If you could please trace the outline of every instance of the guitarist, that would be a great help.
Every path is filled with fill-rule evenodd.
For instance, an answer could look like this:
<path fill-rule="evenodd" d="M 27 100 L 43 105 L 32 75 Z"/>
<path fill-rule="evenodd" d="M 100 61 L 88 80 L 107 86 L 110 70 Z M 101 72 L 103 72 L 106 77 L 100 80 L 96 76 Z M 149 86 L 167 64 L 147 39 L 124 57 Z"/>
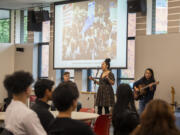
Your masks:
<path fill-rule="evenodd" d="M 145 95 L 141 96 L 139 100 L 140 100 L 139 103 L 139 113 L 141 114 L 143 111 L 146 105 L 149 101 L 153 99 L 155 91 L 156 91 L 156 85 L 151 85 L 151 83 L 155 82 L 154 73 L 152 69 L 151 68 L 147 68 L 145 71 L 144 76 L 139 80 L 135 82 L 133 86 L 134 90 L 135 91 L 139 91 L 139 86 L 142 85 L 149 85 L 149 87 L 145 89 L 146 93 Z"/>

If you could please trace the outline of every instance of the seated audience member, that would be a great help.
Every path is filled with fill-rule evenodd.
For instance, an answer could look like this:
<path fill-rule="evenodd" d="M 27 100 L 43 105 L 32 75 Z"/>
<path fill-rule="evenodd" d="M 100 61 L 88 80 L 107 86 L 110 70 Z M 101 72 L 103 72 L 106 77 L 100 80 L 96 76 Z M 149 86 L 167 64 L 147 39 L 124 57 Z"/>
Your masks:
<path fill-rule="evenodd" d="M 63 78 L 63 82 L 67 82 L 71 81 L 70 78 L 70 72 L 64 72 Z M 77 106 L 77 111 L 78 111 L 82 108 L 82 104 L 78 101 Z"/>
<path fill-rule="evenodd" d="M 32 88 L 31 89 L 31 85 L 33 81 L 32 75 L 30 73 L 22 71 L 19 71 L 5 77 L 4 84 L 5 88 L 12 93 L 13 97 L 13 99 L 7 109 L 5 113 L 5 129 L 6 129 L 11 132 L 15 135 L 46 135 L 46 133 L 42 126 L 41 125 L 38 117 L 36 113 L 28 108 L 26 105 L 28 97 L 30 96 Z"/>
<path fill-rule="evenodd" d="M 141 124 L 135 129 L 131 135 L 180 135 L 180 133 L 176 127 L 175 122 L 175 117 L 169 104 L 164 101 L 159 99 L 157 99 L 149 102 L 145 108 L 144 112 L 142 113 L 140 122 Z"/>
<path fill-rule="evenodd" d="M 113 111 L 112 118 L 112 122 L 114 129 L 114 135 L 129 135 L 136 127 L 139 123 L 139 117 L 135 107 L 134 98 L 133 93 L 129 85 L 127 84 L 120 84 L 117 90 L 116 97 L 117 97 L 117 101 L 114 106 Z"/>
<path fill-rule="evenodd" d="M 79 96 L 78 88 L 77 87 L 75 83 L 68 81 L 70 82 L 64 82 L 59 85 L 55 90 L 53 93 L 53 102 L 56 108 L 58 109 L 59 113 L 57 116 L 57 117 L 51 124 L 49 128 L 49 135 L 94 135 L 94 134 L 90 127 L 86 124 L 80 121 L 75 120 L 71 119 L 71 113 L 76 109 L 77 105 L 77 100 Z"/>
<path fill-rule="evenodd" d="M 63 77 L 63 82 L 66 82 L 70 81 L 70 72 L 64 72 Z"/>
<path fill-rule="evenodd" d="M 48 101 L 52 99 L 52 91 L 54 83 L 53 81 L 46 79 L 40 79 L 42 80 L 38 80 L 35 84 L 34 86 L 35 92 L 35 94 L 37 98 L 35 103 L 32 107 L 32 108 L 37 114 L 39 118 L 42 125 L 47 132 L 48 130 L 48 126 L 51 121 L 54 120 L 54 116 L 49 111 L 50 105 L 48 105 Z"/>

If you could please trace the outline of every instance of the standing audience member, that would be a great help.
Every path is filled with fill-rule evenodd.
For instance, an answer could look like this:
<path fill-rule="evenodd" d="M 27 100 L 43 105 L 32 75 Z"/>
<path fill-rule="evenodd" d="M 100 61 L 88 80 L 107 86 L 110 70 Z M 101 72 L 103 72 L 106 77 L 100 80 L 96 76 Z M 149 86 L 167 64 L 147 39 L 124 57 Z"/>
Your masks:
<path fill-rule="evenodd" d="M 42 125 L 46 131 L 47 133 L 48 129 L 48 126 L 51 121 L 55 119 L 54 118 L 51 112 L 49 112 L 50 105 L 48 105 L 48 101 L 51 100 L 52 100 L 52 94 L 54 82 L 50 80 L 46 79 L 40 79 L 42 80 L 38 80 L 35 84 L 34 86 L 35 92 L 35 94 L 37 98 L 35 103 L 32 107 L 32 108 L 37 114 L 39 118 Z"/>
<path fill-rule="evenodd" d="M 112 122 L 114 129 L 114 135 L 129 135 L 136 127 L 139 123 L 139 117 L 135 107 L 134 98 L 133 93 L 129 85 L 127 84 L 120 84 L 117 90 L 116 97 L 117 95 L 117 101 L 113 109 Z"/>
<path fill-rule="evenodd" d="M 51 124 L 49 128 L 49 135 L 94 135 L 94 134 L 91 128 L 86 124 L 80 121 L 75 120 L 71 119 L 71 113 L 76 109 L 77 105 L 77 100 L 79 96 L 78 88 L 77 87 L 75 83 L 68 81 L 70 82 L 64 82 L 59 85 L 55 90 L 53 93 L 53 102 L 56 108 L 58 109 L 59 113 L 57 116 L 57 117 Z"/>
<path fill-rule="evenodd" d="M 155 99 L 157 100 L 153 100 L 148 103 L 143 113 L 142 113 L 140 122 L 141 124 L 135 129 L 131 135 L 180 135 L 180 133 L 177 128 L 175 124 L 175 117 L 169 104 L 164 101 L 159 99 Z"/>
<path fill-rule="evenodd" d="M 26 106 L 27 100 L 30 95 L 32 90 L 31 85 L 33 81 L 32 75 L 30 73 L 22 71 L 19 71 L 7 76 L 6 77 L 4 81 L 4 85 L 6 89 L 6 90 L 11 92 L 13 96 L 13 99 L 7 109 L 5 113 L 5 129 L 6 129 L 11 132 L 15 135 L 46 135 L 46 133 L 41 125 L 39 120 L 35 112 L 31 110 Z"/>

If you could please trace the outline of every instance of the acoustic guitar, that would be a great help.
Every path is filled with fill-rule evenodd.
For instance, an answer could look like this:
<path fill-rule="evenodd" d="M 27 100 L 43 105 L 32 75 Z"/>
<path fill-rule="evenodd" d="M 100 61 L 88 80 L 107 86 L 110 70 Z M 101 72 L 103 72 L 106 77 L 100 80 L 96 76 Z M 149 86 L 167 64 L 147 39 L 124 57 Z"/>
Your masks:
<path fill-rule="evenodd" d="M 147 85 L 140 85 L 136 88 L 134 88 L 134 99 L 137 100 L 141 99 L 142 97 L 146 95 L 147 91 L 145 90 L 152 85 L 152 86 L 160 84 L 159 83 L 159 81 L 158 81 L 151 83 Z"/>

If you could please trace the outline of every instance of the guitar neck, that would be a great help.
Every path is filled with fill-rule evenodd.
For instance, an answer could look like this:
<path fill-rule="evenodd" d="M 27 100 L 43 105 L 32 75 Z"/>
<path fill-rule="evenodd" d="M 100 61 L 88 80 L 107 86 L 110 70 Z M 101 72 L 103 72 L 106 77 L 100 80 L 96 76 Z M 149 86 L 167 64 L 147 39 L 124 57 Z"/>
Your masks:
<path fill-rule="evenodd" d="M 146 87 L 141 88 L 141 90 L 143 90 L 149 87 L 149 85 L 144 86 Z M 151 82 L 152 86 L 153 86 L 157 84 L 156 82 L 152 83 Z"/>

